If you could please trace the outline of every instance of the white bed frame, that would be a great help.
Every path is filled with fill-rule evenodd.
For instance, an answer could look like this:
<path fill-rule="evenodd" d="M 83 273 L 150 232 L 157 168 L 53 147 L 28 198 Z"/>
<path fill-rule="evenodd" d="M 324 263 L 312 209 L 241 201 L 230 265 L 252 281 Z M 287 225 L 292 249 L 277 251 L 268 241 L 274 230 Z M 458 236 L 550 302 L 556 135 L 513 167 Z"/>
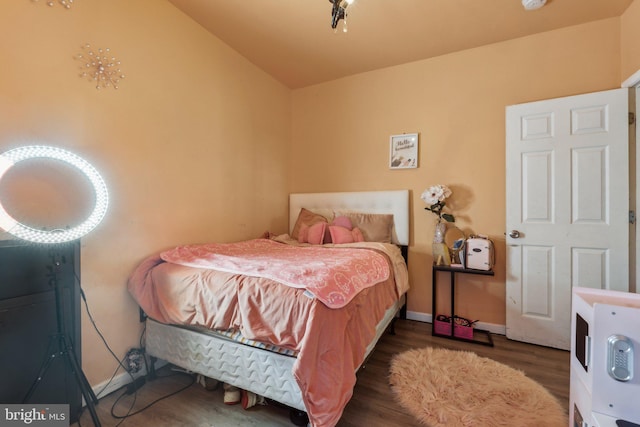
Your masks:
<path fill-rule="evenodd" d="M 189 370 L 255 393 L 301 411 L 306 411 L 300 390 L 292 374 L 295 357 L 288 356 L 249 346 L 224 338 L 187 328 L 163 324 L 147 318 L 146 341 L 146 350 L 149 355 Z M 354 210 L 367 213 L 390 213 L 394 215 L 395 228 L 394 243 L 404 246 L 409 244 L 409 190 L 392 191 L 291 194 L 289 206 L 290 230 L 293 226 L 302 207 L 312 210 Z M 406 300 L 404 295 L 396 304 L 387 310 L 384 317 L 377 326 L 376 335 L 367 349 L 365 360 L 373 350 L 380 337 L 393 321 L 404 304 Z"/>

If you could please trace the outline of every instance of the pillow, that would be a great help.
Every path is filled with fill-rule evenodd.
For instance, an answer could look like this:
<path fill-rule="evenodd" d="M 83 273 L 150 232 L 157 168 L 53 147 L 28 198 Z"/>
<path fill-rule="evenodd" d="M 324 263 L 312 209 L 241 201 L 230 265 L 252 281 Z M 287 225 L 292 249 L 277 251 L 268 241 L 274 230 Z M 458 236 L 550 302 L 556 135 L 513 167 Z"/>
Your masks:
<path fill-rule="evenodd" d="M 332 241 L 335 244 L 349 243 L 358 242 L 363 242 L 364 238 L 361 232 L 358 228 L 349 229 L 341 226 L 334 225 L 330 225 L 329 229 Z"/>
<path fill-rule="evenodd" d="M 329 221 L 323 216 L 308 210 L 302 207 L 291 234 L 291 237 L 294 239 L 299 240 L 299 236 L 300 228 L 303 224 L 309 227 L 317 223 L 322 222 L 326 223 Z"/>
<path fill-rule="evenodd" d="M 327 222 L 319 222 L 309 226 L 303 224 L 301 225 L 298 237 L 298 243 L 307 243 L 314 244 L 318 245 L 323 244 L 325 233 L 327 226 Z"/>
<path fill-rule="evenodd" d="M 375 214 L 347 211 L 335 211 L 335 217 L 344 216 L 349 218 L 355 228 L 359 228 L 364 238 L 364 241 L 387 243 L 391 243 L 393 224 L 393 214 Z"/>
<path fill-rule="evenodd" d="M 331 224 L 331 225 L 343 227 L 349 229 L 347 230 L 352 230 L 353 228 L 352 222 L 350 218 L 346 216 L 339 216 L 335 217 Z"/>

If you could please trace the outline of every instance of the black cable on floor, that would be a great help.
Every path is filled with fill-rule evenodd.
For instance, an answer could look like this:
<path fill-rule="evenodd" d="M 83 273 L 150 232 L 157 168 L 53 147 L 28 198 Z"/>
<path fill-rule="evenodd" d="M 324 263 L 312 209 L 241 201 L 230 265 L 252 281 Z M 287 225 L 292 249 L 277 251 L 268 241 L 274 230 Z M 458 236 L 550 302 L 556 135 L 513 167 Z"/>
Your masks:
<path fill-rule="evenodd" d="M 124 396 L 132 394 L 125 390 L 116 400 L 112 406 L 111 411 L 112 418 L 121 420 L 115 425 L 118 426 L 128 418 L 144 411 L 155 404 L 165 399 L 175 395 L 191 387 L 196 381 L 195 375 L 190 374 L 183 372 L 179 372 L 171 375 L 159 376 L 156 378 L 161 378 L 170 377 L 176 375 L 187 375 L 191 378 L 191 382 L 187 385 L 175 391 L 157 399 L 139 410 L 132 412 L 137 400 L 137 388 L 134 389 L 133 396 L 133 400 L 126 414 L 118 416 L 115 412 L 115 407 Z M 94 329 L 102 341 L 105 347 L 118 363 L 118 364 L 110 379 L 107 383 L 96 395 L 101 394 L 108 386 L 112 382 L 120 368 L 121 368 L 130 375 L 133 384 L 136 379 L 124 364 L 125 356 L 122 360 L 118 359 L 98 327 L 90 311 L 88 303 L 84 291 L 80 285 L 79 277 L 76 276 L 80 294 L 84 302 L 86 313 Z M 146 322 L 139 340 L 140 348 L 144 349 L 143 340 L 146 334 Z M 84 408 L 79 411 L 77 425 L 81 427 L 80 418 Z M 147 375 L 149 372 L 149 367 L 147 363 L 146 353 L 144 359 Z"/>
<path fill-rule="evenodd" d="M 147 405 L 140 409 L 130 413 L 131 408 L 128 413 L 124 415 L 117 415 L 115 412 L 115 407 L 124 396 L 129 395 L 126 390 L 118 397 L 112 406 L 111 411 L 111 417 L 122 420 L 117 424 L 119 425 L 127 418 L 138 414 L 144 411 L 159 402 L 163 400 L 173 396 L 189 388 L 196 383 L 196 377 L 194 374 L 190 374 L 183 372 L 179 372 L 169 375 L 157 376 L 157 378 L 167 378 L 172 377 L 178 375 L 185 375 L 190 377 L 191 381 L 187 385 L 183 386 L 177 390 L 159 398 L 153 401 Z M 136 396 L 134 396 L 134 401 L 132 405 L 135 404 Z"/>

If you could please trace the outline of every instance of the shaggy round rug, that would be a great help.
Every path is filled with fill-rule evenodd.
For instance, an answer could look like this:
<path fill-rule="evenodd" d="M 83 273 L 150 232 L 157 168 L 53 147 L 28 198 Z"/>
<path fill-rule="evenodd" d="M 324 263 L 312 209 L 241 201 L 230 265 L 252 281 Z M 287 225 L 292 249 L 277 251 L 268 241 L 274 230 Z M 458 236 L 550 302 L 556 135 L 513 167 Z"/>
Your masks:
<path fill-rule="evenodd" d="M 425 348 L 404 352 L 393 357 L 390 368 L 390 384 L 396 398 L 399 403 L 425 425 L 432 427 L 475 427 L 523 426 L 567 427 L 569 418 L 559 403 L 544 387 L 525 376 L 522 372 L 470 352 Z"/>

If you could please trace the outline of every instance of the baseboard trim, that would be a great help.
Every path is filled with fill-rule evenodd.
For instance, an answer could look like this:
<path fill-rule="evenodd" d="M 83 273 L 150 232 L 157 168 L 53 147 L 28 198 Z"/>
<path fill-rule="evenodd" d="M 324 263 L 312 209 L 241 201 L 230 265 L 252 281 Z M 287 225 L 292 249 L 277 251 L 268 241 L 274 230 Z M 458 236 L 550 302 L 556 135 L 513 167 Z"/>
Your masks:
<path fill-rule="evenodd" d="M 147 371 L 146 368 L 134 374 L 131 374 L 124 372 L 117 375 L 111 380 L 106 380 L 92 387 L 93 391 L 99 399 L 106 396 L 131 383 L 135 379 L 147 375 Z M 159 369 L 167 364 L 167 362 L 158 358 L 155 364 L 155 369 Z M 86 406 L 84 399 L 83 400 L 83 406 Z"/>
<path fill-rule="evenodd" d="M 478 322 L 474 325 L 479 329 L 486 330 L 494 334 L 502 335 L 506 335 L 506 326 L 504 325 L 490 323 L 484 322 Z M 433 323 L 433 318 L 432 314 L 412 311 L 407 311 L 407 319 L 427 323 Z"/>

